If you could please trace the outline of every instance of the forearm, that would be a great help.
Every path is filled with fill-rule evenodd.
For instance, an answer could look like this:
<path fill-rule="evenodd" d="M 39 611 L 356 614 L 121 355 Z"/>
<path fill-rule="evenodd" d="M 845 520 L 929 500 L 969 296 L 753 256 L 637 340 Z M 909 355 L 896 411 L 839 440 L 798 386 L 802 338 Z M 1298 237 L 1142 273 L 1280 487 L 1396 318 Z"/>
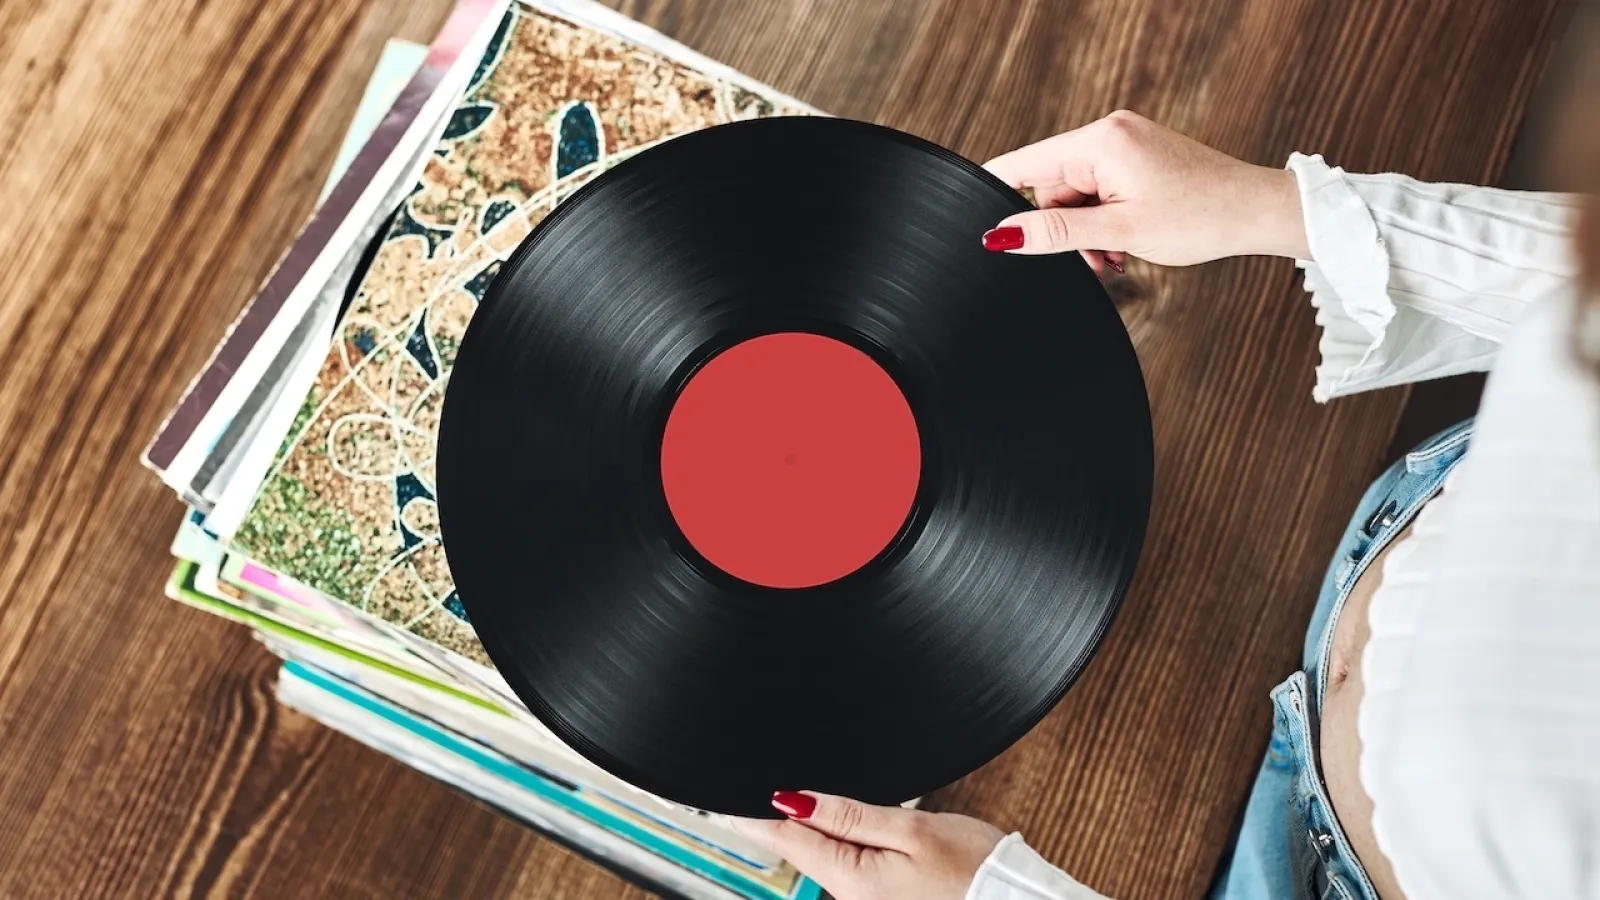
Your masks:
<path fill-rule="evenodd" d="M 1241 247 L 1239 255 L 1261 255 L 1300 260 L 1311 258 L 1298 180 L 1292 171 L 1263 167 L 1252 167 L 1251 175 L 1247 180 L 1247 191 L 1241 196 L 1237 222 Z"/>

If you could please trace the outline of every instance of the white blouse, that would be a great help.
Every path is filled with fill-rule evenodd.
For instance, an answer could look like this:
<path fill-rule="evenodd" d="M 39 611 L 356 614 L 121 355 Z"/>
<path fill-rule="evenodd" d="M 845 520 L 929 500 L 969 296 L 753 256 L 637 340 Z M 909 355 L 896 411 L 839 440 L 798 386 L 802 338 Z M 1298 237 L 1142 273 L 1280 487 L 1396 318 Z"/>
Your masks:
<path fill-rule="evenodd" d="M 1600 382 L 1572 356 L 1575 273 L 1569 238 L 1576 204 L 1569 196 L 1421 183 L 1400 175 L 1352 175 L 1297 153 L 1287 166 L 1298 176 L 1312 260 L 1301 264 L 1323 334 L 1313 397 L 1320 402 L 1361 391 L 1493 367 L 1467 456 L 1400 546 L 1391 551 L 1369 611 L 1371 635 L 1363 653 L 1364 687 L 1358 718 L 1361 782 L 1374 803 L 1374 833 L 1409 900 L 1492 898 L 1600 898 Z M 967 900 L 1105 900 L 1045 861 L 1013 833 L 990 853 L 968 891 Z"/>

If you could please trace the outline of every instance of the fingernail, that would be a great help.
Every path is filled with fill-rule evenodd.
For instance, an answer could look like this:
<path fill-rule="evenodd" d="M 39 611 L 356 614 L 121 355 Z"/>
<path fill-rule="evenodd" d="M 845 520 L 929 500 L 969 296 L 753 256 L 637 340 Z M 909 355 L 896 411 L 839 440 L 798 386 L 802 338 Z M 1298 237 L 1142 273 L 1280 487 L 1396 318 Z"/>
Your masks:
<path fill-rule="evenodd" d="M 790 818 L 800 820 L 809 819 L 816 809 L 816 798 L 797 792 L 789 791 L 777 791 L 772 795 L 771 802 L 774 808 Z"/>
<path fill-rule="evenodd" d="M 1125 274 L 1124 266 L 1116 261 L 1108 257 L 1105 261 L 1107 265 L 1119 274 Z"/>
<path fill-rule="evenodd" d="M 1024 246 L 1024 233 L 1022 227 L 1012 226 L 1005 226 L 989 230 L 981 237 L 984 249 L 995 252 L 1014 250 Z"/>

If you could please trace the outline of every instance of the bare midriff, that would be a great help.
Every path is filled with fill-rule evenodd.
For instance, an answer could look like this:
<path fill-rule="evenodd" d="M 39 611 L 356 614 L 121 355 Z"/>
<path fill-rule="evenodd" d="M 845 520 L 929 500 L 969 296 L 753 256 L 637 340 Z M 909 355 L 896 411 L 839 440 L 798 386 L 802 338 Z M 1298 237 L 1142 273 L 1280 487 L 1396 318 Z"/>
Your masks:
<path fill-rule="evenodd" d="M 1385 900 L 1404 900 L 1389 861 L 1378 848 L 1373 829 L 1373 803 L 1360 781 L 1359 766 L 1361 743 L 1357 723 L 1363 689 L 1362 652 L 1371 634 L 1368 615 L 1372 598 L 1381 584 L 1383 567 L 1391 551 L 1411 536 L 1409 526 L 1373 559 L 1349 593 L 1335 623 L 1326 671 L 1326 692 L 1322 706 L 1319 757 L 1324 783 L 1338 821 L 1379 896 Z"/>

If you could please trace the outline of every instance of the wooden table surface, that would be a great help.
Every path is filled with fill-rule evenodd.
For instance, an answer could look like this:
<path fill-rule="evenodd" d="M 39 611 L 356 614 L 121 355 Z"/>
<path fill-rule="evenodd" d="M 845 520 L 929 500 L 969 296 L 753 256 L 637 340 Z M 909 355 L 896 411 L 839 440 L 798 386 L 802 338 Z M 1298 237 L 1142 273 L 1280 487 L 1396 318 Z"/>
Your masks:
<path fill-rule="evenodd" d="M 275 661 L 236 628 L 161 597 L 179 505 L 136 460 L 145 441 L 308 211 L 385 37 L 429 38 L 450 0 L 5 0 L 0 3 L 0 285 L 0 893 L 0 897 L 185 896 L 638 898 L 640 891 L 442 786 L 273 703 Z M 1393 435 L 1406 395 L 1398 390 L 1317 407 L 1310 399 L 1317 333 L 1290 264 L 1248 259 L 1171 272 L 1136 264 L 1114 287 L 1142 357 L 1154 405 L 1158 482 L 1148 547 L 1130 598 L 1089 673 L 1050 717 L 1004 756 L 932 800 L 1024 832 L 1044 854 L 1116 897 L 1195 897 L 1209 880 L 1270 729 L 1266 691 L 1292 669 L 1328 551 Z M 1494 181 L 1568 9 L 1564 0 L 622 0 L 619 9 L 830 112 L 897 125 L 979 159 L 1128 106 L 1252 161 L 1279 164 L 1291 150 L 1320 151 L 1350 170 L 1395 169 L 1433 180 Z"/>

